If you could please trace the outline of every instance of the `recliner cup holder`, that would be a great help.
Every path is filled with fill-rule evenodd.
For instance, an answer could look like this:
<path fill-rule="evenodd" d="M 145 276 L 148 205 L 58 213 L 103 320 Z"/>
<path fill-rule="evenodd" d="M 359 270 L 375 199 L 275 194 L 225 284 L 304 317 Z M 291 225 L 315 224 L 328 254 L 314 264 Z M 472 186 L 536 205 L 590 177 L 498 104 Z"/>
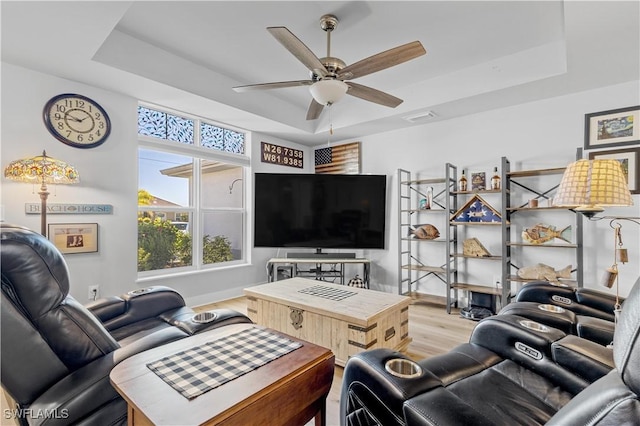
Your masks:
<path fill-rule="evenodd" d="M 196 323 L 201 323 L 203 324 L 208 323 L 213 321 L 217 318 L 217 314 L 213 312 L 202 312 L 196 314 L 192 316 L 192 321 Z"/>
<path fill-rule="evenodd" d="M 151 288 L 141 288 L 143 289 L 139 289 L 133 290 L 128 292 L 128 294 L 132 295 L 136 295 L 145 293 L 151 290 L 149 289 Z"/>
<path fill-rule="evenodd" d="M 404 378 L 413 378 L 418 377 L 422 375 L 422 368 L 415 362 L 411 360 L 399 358 L 389 359 L 385 364 L 385 370 L 389 373 L 397 377 Z"/>
<path fill-rule="evenodd" d="M 563 308 L 555 305 L 547 304 L 540 304 L 542 305 L 538 305 L 538 308 L 544 311 L 555 313 L 564 313 L 566 310 Z"/>
<path fill-rule="evenodd" d="M 549 328 L 546 326 L 537 322 L 529 320 L 521 320 L 523 321 L 519 321 L 519 324 L 524 327 L 531 330 L 545 333 L 549 332 Z"/>

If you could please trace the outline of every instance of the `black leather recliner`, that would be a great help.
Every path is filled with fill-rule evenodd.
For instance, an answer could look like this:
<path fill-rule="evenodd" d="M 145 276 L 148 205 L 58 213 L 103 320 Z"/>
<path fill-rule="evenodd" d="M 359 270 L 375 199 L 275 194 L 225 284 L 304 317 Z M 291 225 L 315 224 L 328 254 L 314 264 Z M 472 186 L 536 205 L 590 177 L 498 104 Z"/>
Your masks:
<path fill-rule="evenodd" d="M 468 343 L 459 346 L 448 353 L 413 363 L 400 353 L 385 349 L 366 351 L 351 357 L 345 366 L 340 405 L 342 426 L 390 425 L 562 425 L 591 425 L 606 426 L 639 425 L 640 419 L 640 281 L 635 284 L 625 303 L 615 333 L 613 351 L 615 367 L 594 382 L 589 376 L 597 366 L 598 350 L 607 350 L 602 346 L 552 328 L 547 328 L 526 318 L 510 314 L 492 316 L 478 323 Z M 406 364 L 405 368 L 391 368 L 395 375 L 386 369 L 387 362 L 390 366 Z M 590 345 L 590 350 L 579 352 Z"/>
<path fill-rule="evenodd" d="M 116 364 L 136 353 L 210 329 L 240 322 L 251 322 L 246 316 L 228 309 L 214 311 L 215 318 L 206 324 L 193 321 L 194 311 L 187 307 L 179 294 L 166 287 L 154 287 L 134 291 L 122 296 L 96 301 L 89 310 L 69 295 L 69 277 L 65 260 L 58 250 L 43 236 L 25 228 L 2 223 L 0 227 L 1 297 L 1 386 L 18 405 L 12 413 L 21 424 L 74 425 L 113 425 L 126 424 L 127 405 L 110 384 L 109 373 Z"/>
<path fill-rule="evenodd" d="M 520 315 L 559 329 L 569 334 L 573 334 L 606 346 L 612 342 L 614 331 L 614 310 L 616 302 L 616 297 L 600 291 L 583 288 L 562 287 L 546 282 L 531 282 L 522 287 L 517 294 L 514 302 L 504 307 L 499 313 Z M 625 298 L 621 298 L 619 303 L 623 304 Z"/>

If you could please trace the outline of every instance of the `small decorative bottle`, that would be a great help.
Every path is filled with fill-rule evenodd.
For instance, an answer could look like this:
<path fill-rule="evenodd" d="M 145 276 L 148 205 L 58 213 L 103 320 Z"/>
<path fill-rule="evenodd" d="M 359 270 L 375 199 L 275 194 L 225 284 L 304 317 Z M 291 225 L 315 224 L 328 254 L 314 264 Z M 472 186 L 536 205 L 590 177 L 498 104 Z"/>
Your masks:
<path fill-rule="evenodd" d="M 501 177 L 498 173 L 498 171 L 497 167 L 494 167 L 494 172 L 490 182 L 491 188 L 493 190 L 500 190 Z"/>
<path fill-rule="evenodd" d="M 426 209 L 430 209 L 432 208 L 433 200 L 433 187 L 428 187 L 427 190 L 426 206 L 425 207 Z"/>
<path fill-rule="evenodd" d="M 463 170 L 460 178 L 458 182 L 458 190 L 462 192 L 467 191 L 467 178 L 466 178 L 464 170 Z"/>

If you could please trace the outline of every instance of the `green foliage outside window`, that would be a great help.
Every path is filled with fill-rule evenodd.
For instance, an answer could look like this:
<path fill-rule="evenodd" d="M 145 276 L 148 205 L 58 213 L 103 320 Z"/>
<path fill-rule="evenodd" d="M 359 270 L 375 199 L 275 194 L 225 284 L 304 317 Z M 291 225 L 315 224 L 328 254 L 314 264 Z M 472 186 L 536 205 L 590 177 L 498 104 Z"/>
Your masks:
<path fill-rule="evenodd" d="M 171 222 L 157 218 L 153 219 L 144 217 L 138 217 L 138 271 L 142 271 L 162 269 L 172 266 L 172 262 L 176 255 L 176 243 L 179 231 Z"/>
<path fill-rule="evenodd" d="M 191 235 L 180 230 L 169 221 L 158 218 L 138 217 L 138 271 L 145 271 L 163 269 L 182 266 L 190 266 L 192 262 L 192 242 Z M 218 236 L 212 237 L 206 234 L 203 238 L 203 264 L 224 262 L 233 260 L 230 240 L 224 236 Z"/>
<path fill-rule="evenodd" d="M 192 239 L 190 234 L 179 229 L 169 221 L 161 218 L 151 218 L 148 212 L 138 214 L 138 272 L 192 265 Z M 224 262 L 233 260 L 230 240 L 225 236 L 218 236 L 212 237 L 206 234 L 203 238 L 203 264 Z M 153 197 L 148 191 L 141 189 L 138 193 L 138 205 L 151 205 Z M 188 215 L 176 217 L 183 221 L 188 221 Z"/>
<path fill-rule="evenodd" d="M 203 239 L 203 263 L 208 264 L 234 260 L 233 259 L 233 255 L 231 249 L 231 244 L 228 238 L 224 236 L 215 236 L 213 238 L 206 234 Z"/>

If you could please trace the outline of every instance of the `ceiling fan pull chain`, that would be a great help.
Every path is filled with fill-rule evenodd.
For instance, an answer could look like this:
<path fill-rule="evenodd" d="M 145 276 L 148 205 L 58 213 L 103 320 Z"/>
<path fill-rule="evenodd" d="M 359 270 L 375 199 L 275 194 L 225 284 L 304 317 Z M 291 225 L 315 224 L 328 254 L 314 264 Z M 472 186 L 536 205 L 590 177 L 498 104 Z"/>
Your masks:
<path fill-rule="evenodd" d="M 328 111 L 329 115 L 329 128 L 327 145 L 330 146 L 331 137 L 333 134 L 332 115 L 332 105 L 330 102 L 327 106 Z"/>

